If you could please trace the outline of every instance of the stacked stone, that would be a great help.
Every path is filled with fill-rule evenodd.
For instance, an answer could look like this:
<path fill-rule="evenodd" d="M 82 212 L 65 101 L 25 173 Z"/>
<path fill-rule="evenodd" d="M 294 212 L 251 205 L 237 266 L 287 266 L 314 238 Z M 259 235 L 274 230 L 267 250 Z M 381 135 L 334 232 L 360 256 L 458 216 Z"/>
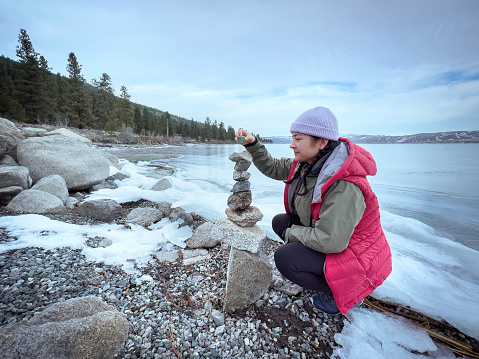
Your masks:
<path fill-rule="evenodd" d="M 258 208 L 250 205 L 252 201 L 252 194 L 250 188 L 250 183 L 249 179 L 251 175 L 248 170 L 252 162 L 252 156 L 246 151 L 240 152 L 235 152 L 228 158 L 235 163 L 233 178 L 236 182 L 231 190 L 232 194 L 228 199 L 228 207 L 225 211 L 228 218 L 233 222 L 242 227 L 252 227 L 264 217 Z"/>
<path fill-rule="evenodd" d="M 271 283 L 272 277 L 272 270 L 269 262 L 261 251 L 262 244 L 266 238 L 265 233 L 255 224 L 264 217 L 258 208 L 250 205 L 252 201 L 249 178 L 251 174 L 247 171 L 252 162 L 251 154 L 246 151 L 239 153 L 235 152 L 229 157 L 235 164 L 233 177 L 236 182 L 232 188 L 225 212 L 228 218 L 220 218 L 213 226 L 210 234 L 213 239 L 229 244 L 231 248 L 228 266 L 226 292 L 223 310 L 230 312 L 243 308 L 257 300 L 265 293 Z"/>

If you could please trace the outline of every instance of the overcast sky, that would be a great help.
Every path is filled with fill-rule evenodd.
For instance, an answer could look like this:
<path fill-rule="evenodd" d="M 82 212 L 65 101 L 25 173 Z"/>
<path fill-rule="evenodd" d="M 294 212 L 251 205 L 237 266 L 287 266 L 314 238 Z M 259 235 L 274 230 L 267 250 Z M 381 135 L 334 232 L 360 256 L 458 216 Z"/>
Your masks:
<path fill-rule="evenodd" d="M 341 134 L 398 134 L 479 129 L 479 0 L 327 0 L 278 0 L 204 1 L 198 0 L 152 1 L 76 1 L 0 0 L 0 54 L 14 59 L 20 29 L 26 29 L 36 51 L 46 58 L 53 72 L 65 75 L 69 52 L 75 52 L 87 82 L 105 72 L 110 75 L 117 95 L 122 84 L 126 86 L 133 101 L 201 122 L 207 117 L 237 128 L 241 127 L 263 136 L 288 135 L 290 125 L 303 111 L 316 106 L 327 106 L 337 115 Z"/>

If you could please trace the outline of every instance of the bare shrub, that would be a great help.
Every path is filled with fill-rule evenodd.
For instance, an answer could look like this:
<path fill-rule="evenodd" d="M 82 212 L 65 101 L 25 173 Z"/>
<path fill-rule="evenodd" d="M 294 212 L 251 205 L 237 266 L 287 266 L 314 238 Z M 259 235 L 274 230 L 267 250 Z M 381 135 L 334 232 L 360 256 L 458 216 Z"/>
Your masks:
<path fill-rule="evenodd" d="M 123 123 L 121 127 L 121 131 L 118 135 L 118 141 L 121 143 L 131 144 L 137 142 L 137 137 L 134 133 L 134 131 L 132 127 L 130 127 Z"/>
<path fill-rule="evenodd" d="M 53 122 L 56 127 L 62 127 L 67 128 L 69 124 L 69 121 L 68 116 L 60 113 L 55 113 Z"/>
<path fill-rule="evenodd" d="M 175 136 L 173 137 L 169 137 L 166 142 L 169 144 L 175 145 L 179 145 L 184 143 L 183 138 L 184 137 L 179 136 Z"/>

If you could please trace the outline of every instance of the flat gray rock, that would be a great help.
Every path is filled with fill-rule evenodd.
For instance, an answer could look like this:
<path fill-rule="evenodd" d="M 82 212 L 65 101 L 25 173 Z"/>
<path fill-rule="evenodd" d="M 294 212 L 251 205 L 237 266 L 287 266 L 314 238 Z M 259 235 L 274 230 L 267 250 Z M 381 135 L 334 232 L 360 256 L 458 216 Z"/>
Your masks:
<path fill-rule="evenodd" d="M 260 249 L 266 237 L 266 233 L 257 226 L 249 227 L 242 227 L 237 225 L 228 219 L 226 218 L 222 218 L 216 221 L 211 231 L 211 238 L 228 244 L 237 249 L 249 251 L 256 254 Z"/>
<path fill-rule="evenodd" d="M 231 190 L 231 192 L 236 193 L 250 190 L 250 182 L 247 180 L 243 180 L 245 181 L 238 181 L 236 182 Z"/>
<path fill-rule="evenodd" d="M 211 237 L 211 231 L 214 225 L 212 222 L 205 222 L 196 229 L 194 233 L 190 238 L 186 240 L 186 246 L 189 248 L 210 248 L 214 247 L 221 242 Z"/>
<path fill-rule="evenodd" d="M 225 213 L 230 220 L 236 224 L 242 227 L 251 227 L 255 225 L 259 221 L 263 218 L 263 214 L 261 212 L 256 206 L 250 206 L 244 210 L 239 210 L 235 211 L 228 208 L 225 209 Z"/>
<path fill-rule="evenodd" d="M 240 181 L 247 180 L 251 177 L 251 173 L 248 171 L 234 171 L 233 174 L 233 179 L 236 181 Z"/>
<path fill-rule="evenodd" d="M 22 189 L 27 189 L 31 187 L 32 183 L 32 179 L 29 171 L 27 167 L 21 166 L 0 166 L 0 188 L 3 188 L 11 186 L 18 186 L 24 188 Z"/>
<path fill-rule="evenodd" d="M 245 191 L 233 193 L 228 197 L 227 203 L 228 207 L 232 209 L 233 210 L 243 210 L 250 206 L 252 202 L 252 194 L 250 190 L 246 191 Z"/>
<path fill-rule="evenodd" d="M 137 224 L 144 227 L 147 227 L 154 223 L 158 222 L 164 216 L 163 212 L 156 208 L 134 208 L 128 215 L 126 219 L 127 223 Z"/>
<path fill-rule="evenodd" d="M 77 208 L 77 212 L 79 215 L 107 222 L 110 222 L 121 217 L 122 215 L 122 207 L 117 201 L 109 199 L 97 199 L 99 200 L 86 201 L 79 204 Z"/>
<path fill-rule="evenodd" d="M 244 161 L 249 162 L 250 165 L 252 162 L 252 156 L 247 150 L 240 152 L 233 152 L 229 157 L 230 160 L 234 162 Z"/>
<path fill-rule="evenodd" d="M 67 210 L 62 200 L 57 197 L 47 192 L 32 189 L 28 189 L 21 192 L 12 199 L 7 206 L 7 210 L 14 212 L 23 212 L 35 214 L 54 214 L 63 213 Z"/>

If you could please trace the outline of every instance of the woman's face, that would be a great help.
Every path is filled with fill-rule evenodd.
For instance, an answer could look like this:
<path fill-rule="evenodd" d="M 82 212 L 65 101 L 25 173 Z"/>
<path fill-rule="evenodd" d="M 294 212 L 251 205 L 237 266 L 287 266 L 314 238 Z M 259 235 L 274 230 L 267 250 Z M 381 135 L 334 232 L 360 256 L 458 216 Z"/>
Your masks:
<path fill-rule="evenodd" d="M 319 151 L 325 147 L 329 140 L 323 138 L 316 140 L 311 136 L 304 134 L 293 132 L 292 135 L 292 141 L 289 147 L 294 150 L 294 159 L 298 162 L 305 162 L 312 163 Z"/>

